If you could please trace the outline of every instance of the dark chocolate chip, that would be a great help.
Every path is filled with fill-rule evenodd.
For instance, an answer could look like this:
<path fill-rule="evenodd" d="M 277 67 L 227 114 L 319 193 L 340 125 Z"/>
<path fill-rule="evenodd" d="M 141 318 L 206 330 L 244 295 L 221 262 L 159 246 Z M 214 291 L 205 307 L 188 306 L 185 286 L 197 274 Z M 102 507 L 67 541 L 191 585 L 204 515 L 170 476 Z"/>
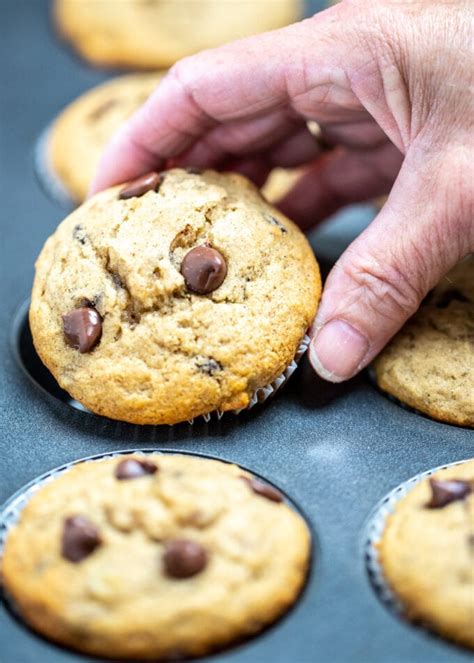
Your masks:
<path fill-rule="evenodd" d="M 66 518 L 64 522 L 61 545 L 62 556 L 66 559 L 72 562 L 77 563 L 90 555 L 102 542 L 98 529 L 85 516 L 77 515 Z"/>
<path fill-rule="evenodd" d="M 215 290 L 221 285 L 225 278 L 227 273 L 227 266 L 224 258 L 219 251 L 211 247 L 203 245 L 196 247 L 188 252 L 184 258 L 181 265 L 181 273 L 185 280 L 188 289 L 199 294 L 206 294 Z"/>
<path fill-rule="evenodd" d="M 163 180 L 163 175 L 155 172 L 150 172 L 128 183 L 119 193 L 119 199 L 123 200 L 135 197 L 140 197 L 150 191 L 158 192 L 158 191 Z"/>
<path fill-rule="evenodd" d="M 101 118 L 105 114 L 112 108 L 118 104 L 118 99 L 111 98 L 101 104 L 88 115 L 88 119 L 93 122 L 94 122 Z"/>
<path fill-rule="evenodd" d="M 164 566 L 166 574 L 174 578 L 188 578 L 199 573 L 206 567 L 208 560 L 208 556 L 206 551 L 199 543 L 185 539 L 176 539 L 167 542 L 165 545 L 165 550 L 163 558 Z"/>
<path fill-rule="evenodd" d="M 100 340 L 102 333 L 102 321 L 101 317 L 95 308 L 87 306 L 76 309 L 62 316 L 64 335 L 67 344 L 81 353 L 85 353 L 91 351 L 97 344 Z"/>
<path fill-rule="evenodd" d="M 420 306 L 425 306 L 431 303 L 433 299 L 434 294 L 434 290 L 430 290 L 426 295 L 421 302 Z"/>
<path fill-rule="evenodd" d="M 448 307 L 451 302 L 456 301 L 463 303 L 469 303 L 469 299 L 459 290 L 455 288 L 452 288 L 444 292 L 436 302 L 436 308 L 440 309 L 444 309 Z"/>
<path fill-rule="evenodd" d="M 429 480 L 432 492 L 432 496 L 430 502 L 426 505 L 430 508 L 441 508 L 454 501 L 463 500 L 473 491 L 470 483 L 462 480 L 443 480 L 431 479 Z"/>
<path fill-rule="evenodd" d="M 112 280 L 115 286 L 118 288 L 124 289 L 124 284 L 120 276 L 117 272 L 112 272 L 111 274 Z"/>
<path fill-rule="evenodd" d="M 285 226 L 278 219 L 271 215 L 268 215 L 264 217 L 269 224 L 279 228 L 283 234 L 288 232 Z"/>
<path fill-rule="evenodd" d="M 87 237 L 82 225 L 78 224 L 74 227 L 73 232 L 73 238 L 77 240 L 81 245 L 85 245 Z"/>
<path fill-rule="evenodd" d="M 115 477 L 120 480 L 124 480 L 133 479 L 157 473 L 158 468 L 155 463 L 147 460 L 140 460 L 132 458 L 128 458 L 119 462 L 115 469 Z"/>
<path fill-rule="evenodd" d="M 185 169 L 188 174 L 193 174 L 197 175 L 202 174 L 203 170 L 203 169 L 196 167 L 186 167 L 186 169 Z"/>
<path fill-rule="evenodd" d="M 214 359 L 210 357 L 200 357 L 196 359 L 196 365 L 199 370 L 200 371 L 205 374 L 212 376 L 218 372 L 222 370 L 221 364 Z"/>
<path fill-rule="evenodd" d="M 253 477 L 241 476 L 241 479 L 245 481 L 252 490 L 253 492 L 270 500 L 276 502 L 283 502 L 283 495 L 277 489 L 272 486 L 261 481 Z"/>

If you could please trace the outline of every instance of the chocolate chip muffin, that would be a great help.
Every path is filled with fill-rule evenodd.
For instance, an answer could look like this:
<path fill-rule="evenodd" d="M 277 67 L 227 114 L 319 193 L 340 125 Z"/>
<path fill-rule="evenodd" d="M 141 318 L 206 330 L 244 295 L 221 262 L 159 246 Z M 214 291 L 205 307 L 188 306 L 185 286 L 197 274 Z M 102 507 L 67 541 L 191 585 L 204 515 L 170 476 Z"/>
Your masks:
<path fill-rule="evenodd" d="M 303 3 L 299 0 L 266 0 L 262 2 L 250 2 L 246 0 L 157 0 L 121 0 L 117 2 L 91 2 L 87 0 L 56 0 L 54 6 L 54 18 L 58 30 L 76 49 L 82 56 L 92 63 L 110 67 L 120 66 L 134 69 L 149 68 L 156 69 L 166 67 L 186 56 L 242 37 L 282 27 L 299 19 Z"/>
<path fill-rule="evenodd" d="M 119 126 L 131 116 L 145 101 L 164 75 L 159 73 L 141 74 L 134 73 L 110 80 L 89 90 L 67 106 L 54 122 L 42 147 L 43 152 L 39 156 L 43 178 L 48 184 L 48 178 L 58 179 L 65 188 L 73 201 L 80 203 L 85 199 L 105 146 Z"/>
<path fill-rule="evenodd" d="M 474 256 L 471 255 L 460 263 L 447 275 L 427 298 L 413 318 L 405 325 L 375 361 L 374 366 L 377 383 L 384 390 L 406 404 L 438 420 L 469 427 L 474 427 Z"/>
<path fill-rule="evenodd" d="M 318 266 L 307 240 L 292 223 L 264 200 L 257 189 L 241 175 L 175 169 L 162 173 L 151 173 L 127 185 L 114 187 L 93 197 L 69 216 L 46 243 L 37 262 L 30 312 L 31 331 L 37 352 L 63 388 L 92 411 L 116 419 L 143 424 L 175 423 L 217 410 L 238 410 L 247 406 L 255 390 L 274 381 L 290 363 L 315 314 L 321 287 Z"/>
<path fill-rule="evenodd" d="M 134 455 L 80 463 L 40 489 L 31 499 L 7 537 L 2 564 L 5 587 L 26 622 L 43 635 L 87 654 L 112 658 L 162 659 L 204 654 L 256 633 L 279 617 L 295 601 L 304 582 L 310 555 L 310 536 L 304 520 L 284 502 L 278 490 L 234 465 L 190 456 L 164 454 Z"/>
<path fill-rule="evenodd" d="M 401 600 L 409 619 L 424 623 L 445 636 L 454 640 L 467 647 L 474 648 L 474 459 L 442 470 L 423 480 L 397 504 L 394 514 L 389 517 L 380 545 L 380 558 L 384 576 L 395 593 Z"/>

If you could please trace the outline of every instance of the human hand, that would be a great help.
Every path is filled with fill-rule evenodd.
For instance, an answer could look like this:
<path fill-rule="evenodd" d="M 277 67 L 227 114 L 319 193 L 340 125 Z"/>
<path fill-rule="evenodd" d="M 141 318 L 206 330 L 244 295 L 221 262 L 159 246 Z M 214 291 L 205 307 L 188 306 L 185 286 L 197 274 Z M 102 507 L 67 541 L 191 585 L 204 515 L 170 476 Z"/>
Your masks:
<path fill-rule="evenodd" d="M 307 165 L 306 173 L 278 206 L 305 229 L 347 204 L 391 192 L 388 201 L 370 226 L 348 247 L 329 274 L 313 329 L 309 355 L 314 368 L 323 378 L 336 382 L 350 378 L 370 362 L 419 305 L 425 295 L 453 265 L 474 248 L 472 138 L 472 90 L 471 10 L 467 1 L 431 0 L 348 0 L 301 23 L 204 52 L 178 62 L 143 107 L 117 133 L 105 152 L 93 187 L 94 191 L 165 166 L 171 158 L 174 164 L 233 169 L 245 173 L 260 185 L 273 167 Z M 324 153 L 305 125 L 308 120 L 316 120 L 335 149 Z"/>

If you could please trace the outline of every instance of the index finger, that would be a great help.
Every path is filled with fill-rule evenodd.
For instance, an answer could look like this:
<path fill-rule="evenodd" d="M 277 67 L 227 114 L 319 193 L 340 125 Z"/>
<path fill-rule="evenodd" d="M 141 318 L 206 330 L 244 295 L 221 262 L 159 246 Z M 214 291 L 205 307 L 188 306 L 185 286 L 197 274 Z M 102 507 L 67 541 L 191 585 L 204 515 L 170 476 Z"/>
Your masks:
<path fill-rule="evenodd" d="M 340 8 L 336 7 L 305 21 L 283 29 L 241 40 L 185 59 L 175 65 L 148 100 L 115 135 L 105 150 L 91 192 L 135 177 L 153 169 L 162 168 L 167 159 L 180 155 L 203 140 L 219 125 L 230 125 L 234 122 L 257 120 L 279 109 L 288 109 L 307 119 L 348 119 L 365 112 L 351 90 L 349 82 L 341 66 L 341 61 L 347 52 L 347 40 L 341 37 L 341 24 L 332 20 L 331 15 Z M 340 104 L 336 94 L 331 100 L 332 91 L 337 87 L 344 88 L 344 103 Z M 212 163 L 212 146 L 206 150 Z M 241 140 L 245 142 L 245 133 L 240 132 Z"/>

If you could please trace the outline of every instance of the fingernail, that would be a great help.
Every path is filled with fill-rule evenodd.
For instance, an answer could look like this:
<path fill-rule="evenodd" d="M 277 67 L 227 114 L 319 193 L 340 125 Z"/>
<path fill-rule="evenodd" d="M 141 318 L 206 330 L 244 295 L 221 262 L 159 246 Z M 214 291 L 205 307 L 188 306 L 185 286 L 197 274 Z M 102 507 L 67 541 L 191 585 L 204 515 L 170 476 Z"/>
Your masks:
<path fill-rule="evenodd" d="M 314 369 L 322 378 L 332 382 L 341 382 L 353 376 L 359 369 L 369 349 L 369 340 L 351 325 L 343 320 L 334 319 L 325 324 L 317 333 L 309 348 L 309 359 Z"/>

